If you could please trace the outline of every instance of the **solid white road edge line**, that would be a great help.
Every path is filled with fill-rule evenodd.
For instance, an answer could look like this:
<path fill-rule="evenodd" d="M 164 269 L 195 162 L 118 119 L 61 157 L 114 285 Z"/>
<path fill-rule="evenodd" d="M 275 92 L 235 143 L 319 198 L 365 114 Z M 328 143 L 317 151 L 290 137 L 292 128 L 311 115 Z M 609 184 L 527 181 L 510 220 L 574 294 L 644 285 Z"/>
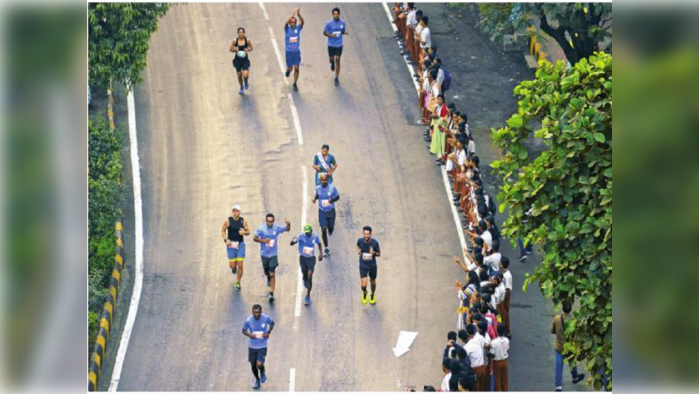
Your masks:
<path fill-rule="evenodd" d="M 302 178 L 302 203 L 301 229 L 307 221 L 308 203 L 308 178 L 306 166 L 301 166 Z M 295 308 L 295 317 L 297 318 L 301 316 L 301 300 L 303 289 L 303 281 L 300 266 L 298 270 L 297 290 Z M 296 319 L 294 323 L 294 331 L 298 332 L 298 319 Z"/>
<path fill-rule="evenodd" d="M 267 13 L 266 7 L 265 7 L 264 3 L 260 2 L 259 5 L 262 10 L 264 17 L 267 21 L 269 21 L 269 17 Z"/>
<path fill-rule="evenodd" d="M 440 169 L 447 194 L 449 203 L 454 219 L 462 249 L 462 254 L 465 261 L 470 261 L 470 259 L 465 252 L 466 244 L 464 233 L 459 218 L 456 208 L 452 202 L 453 200 L 453 196 L 445 167 L 444 169 Z M 382 3 L 384 9 L 388 17 L 391 26 L 394 32 L 397 31 L 396 26 L 392 23 L 393 17 L 390 10 L 387 5 L 387 3 Z M 413 79 L 414 69 L 406 60 L 406 64 L 410 72 L 410 77 L 414 84 L 414 85 L 419 97 L 419 84 Z"/>
<path fill-rule="evenodd" d="M 144 246 L 141 183 L 137 136 L 134 93 L 132 91 L 127 94 L 128 117 L 131 157 L 134 197 L 135 239 L 135 278 L 133 291 L 128 313 L 121 339 L 109 388 L 108 391 L 117 391 L 123 365 L 138 310 L 142 290 L 144 267 L 143 256 Z"/>
<path fill-rule="evenodd" d="M 415 70 L 406 60 L 406 64 L 410 73 L 410 78 L 414 85 L 418 95 L 419 97 L 419 86 L 418 82 L 414 79 L 413 75 L 416 74 Z M 391 12 L 389 8 L 386 3 L 382 3 L 384 10 L 385 10 L 389 20 L 389 22 L 394 32 L 398 31 L 397 28 L 393 22 L 393 17 Z"/>
<path fill-rule="evenodd" d="M 295 391 L 296 375 L 296 370 L 295 368 L 291 368 L 290 370 L 289 387 L 289 392 L 293 392 Z"/>

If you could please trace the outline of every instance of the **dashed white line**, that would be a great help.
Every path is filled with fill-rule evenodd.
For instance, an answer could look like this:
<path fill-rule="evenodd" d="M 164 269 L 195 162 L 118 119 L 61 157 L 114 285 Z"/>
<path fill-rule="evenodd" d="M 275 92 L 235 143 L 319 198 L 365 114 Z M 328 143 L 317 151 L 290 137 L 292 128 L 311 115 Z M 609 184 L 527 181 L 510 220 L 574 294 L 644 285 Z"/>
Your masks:
<path fill-rule="evenodd" d="M 289 92 L 288 97 L 293 119 L 295 128 L 297 133 L 298 144 L 303 146 L 303 137 L 300 119 L 294 100 L 293 95 Z"/>
<path fill-rule="evenodd" d="M 302 227 L 307 223 L 308 203 L 308 178 L 306 166 L 301 166 L 302 178 L 302 208 L 301 225 Z M 303 283 L 301 270 L 300 267 L 298 271 L 297 290 L 295 308 L 295 317 L 297 318 L 301 316 L 301 300 L 303 289 Z M 298 332 L 298 319 L 295 319 L 294 326 L 294 331 Z"/>
<path fill-rule="evenodd" d="M 284 62 L 278 45 L 275 37 L 274 36 L 273 30 L 270 26 L 269 28 L 270 38 L 275 54 L 277 58 L 281 73 L 285 73 L 286 70 L 284 66 Z M 285 78 L 284 77 L 284 81 L 287 86 L 289 85 L 289 81 Z"/>
<path fill-rule="evenodd" d="M 262 10 L 264 17 L 267 21 L 269 21 L 269 17 L 267 13 L 266 7 L 265 7 L 264 3 L 260 2 L 259 5 Z"/>
<path fill-rule="evenodd" d="M 129 131 L 134 197 L 135 241 L 135 281 L 127 318 L 122 335 L 109 388 L 108 391 L 117 391 L 118 386 L 123 365 L 138 310 L 142 290 L 144 266 L 143 259 L 144 242 L 143 231 L 142 203 L 140 169 L 138 149 L 134 92 L 130 91 L 127 97 Z"/>
<path fill-rule="evenodd" d="M 289 392 L 293 392 L 295 391 L 296 375 L 296 370 L 295 368 L 291 368 L 290 370 L 289 387 Z"/>
<path fill-rule="evenodd" d="M 465 253 L 466 245 L 465 237 L 463 231 L 456 208 L 451 201 L 453 200 L 453 196 L 447 174 L 446 169 L 442 169 L 441 171 L 444 184 L 450 204 L 462 249 L 462 253 L 465 261 L 470 261 L 470 257 Z M 393 15 L 388 7 L 387 3 L 381 3 L 388 17 L 391 26 L 394 32 L 397 31 L 397 27 L 392 23 Z M 416 73 L 413 67 L 406 61 L 406 64 L 410 73 L 410 77 L 413 82 L 418 95 L 420 90 L 419 84 L 414 80 L 413 75 Z"/>

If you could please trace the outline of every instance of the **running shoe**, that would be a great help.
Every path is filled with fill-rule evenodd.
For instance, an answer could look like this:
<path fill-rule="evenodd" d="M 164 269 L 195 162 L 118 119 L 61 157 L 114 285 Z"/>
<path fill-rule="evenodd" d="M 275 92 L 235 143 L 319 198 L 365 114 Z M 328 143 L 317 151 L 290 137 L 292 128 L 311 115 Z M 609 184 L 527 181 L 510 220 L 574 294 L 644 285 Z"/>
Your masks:
<path fill-rule="evenodd" d="M 294 83 L 293 86 L 292 85 L 294 91 L 298 91 L 298 87 L 296 83 Z"/>
<path fill-rule="evenodd" d="M 339 79 L 336 77 L 334 81 L 335 86 L 339 86 Z"/>
<path fill-rule="evenodd" d="M 287 79 L 290 75 L 291 74 L 291 70 L 287 70 L 285 73 L 285 77 L 287 77 Z"/>
<path fill-rule="evenodd" d="M 585 379 L 585 374 L 583 373 L 584 374 L 579 374 L 577 377 L 572 380 L 573 384 L 576 384 Z"/>
<path fill-rule="evenodd" d="M 274 303 L 275 299 L 273 294 L 270 294 L 269 297 L 269 303 Z"/>
<path fill-rule="evenodd" d="M 262 373 L 261 376 L 261 383 L 263 383 L 263 384 L 267 382 L 267 377 L 265 373 Z"/>
<path fill-rule="evenodd" d="M 309 295 L 308 294 L 305 298 L 305 305 L 307 306 L 311 304 L 311 300 Z"/>
<path fill-rule="evenodd" d="M 241 286 L 240 282 L 237 282 L 234 287 L 234 290 L 237 291 L 241 291 Z"/>
<path fill-rule="evenodd" d="M 329 257 L 330 253 L 330 252 L 329 248 L 325 248 L 324 251 L 323 257 Z"/>
<path fill-rule="evenodd" d="M 239 94 L 241 94 L 241 96 L 244 92 L 244 88 L 241 86 L 239 90 Z"/>
<path fill-rule="evenodd" d="M 334 73 L 335 69 L 335 65 L 334 61 L 331 61 L 330 63 L 330 67 L 331 71 L 333 71 Z"/>
<path fill-rule="evenodd" d="M 256 390 L 260 388 L 260 381 L 259 379 L 255 379 L 253 384 L 252 387 L 255 391 Z"/>
<path fill-rule="evenodd" d="M 245 84 L 245 90 L 248 90 L 249 88 L 249 83 L 246 79 Z"/>
<path fill-rule="evenodd" d="M 362 304 L 365 305 L 366 305 L 367 301 L 367 297 L 366 293 L 363 293 L 362 298 Z"/>
<path fill-rule="evenodd" d="M 519 258 L 519 262 L 523 262 L 522 263 L 526 261 L 527 259 L 527 255 L 525 255 L 527 254 L 523 255 Z"/>
<path fill-rule="evenodd" d="M 373 292 L 371 296 L 370 303 L 371 305 L 375 305 L 376 303 L 376 297 L 374 293 Z"/>

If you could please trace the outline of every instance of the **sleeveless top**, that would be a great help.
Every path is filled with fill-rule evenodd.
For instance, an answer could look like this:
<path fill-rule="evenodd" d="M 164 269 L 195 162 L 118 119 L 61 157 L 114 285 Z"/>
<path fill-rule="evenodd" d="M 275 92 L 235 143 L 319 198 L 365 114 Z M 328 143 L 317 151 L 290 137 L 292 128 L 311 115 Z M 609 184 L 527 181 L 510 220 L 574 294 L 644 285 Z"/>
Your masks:
<path fill-rule="evenodd" d="M 227 230 L 228 234 L 228 239 L 234 242 L 244 242 L 243 236 L 239 234 L 239 230 L 245 226 L 243 226 L 244 220 L 242 216 L 236 220 L 232 217 L 228 217 L 228 226 Z"/>
<path fill-rule="evenodd" d="M 246 37 L 244 37 L 245 42 L 243 45 L 239 45 L 238 42 L 239 42 L 239 38 L 236 38 L 235 41 L 235 47 L 237 50 L 238 51 L 245 51 L 248 47 L 248 41 Z M 246 52 L 245 58 L 247 58 L 247 54 Z"/>

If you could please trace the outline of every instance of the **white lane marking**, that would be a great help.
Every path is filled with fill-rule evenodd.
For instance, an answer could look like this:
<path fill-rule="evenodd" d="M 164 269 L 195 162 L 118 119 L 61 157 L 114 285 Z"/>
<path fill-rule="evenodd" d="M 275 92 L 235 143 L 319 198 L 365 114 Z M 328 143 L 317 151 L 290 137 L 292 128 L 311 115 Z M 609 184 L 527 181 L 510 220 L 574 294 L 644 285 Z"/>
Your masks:
<path fill-rule="evenodd" d="M 294 100 L 293 95 L 289 92 L 288 97 L 293 119 L 295 128 L 297 132 L 297 137 L 299 145 L 303 145 L 303 139 L 302 130 L 301 126 L 300 119 Z"/>
<path fill-rule="evenodd" d="M 453 201 L 453 196 L 447 174 L 446 169 L 441 169 L 442 176 L 449 200 L 454 219 L 462 249 L 462 253 L 465 261 L 470 261 L 469 256 L 465 253 L 466 243 L 463 231 L 456 208 L 451 201 Z M 419 84 L 414 80 L 413 75 L 415 72 L 414 68 L 405 61 L 410 73 L 410 77 L 413 82 L 418 95 L 420 90 Z M 393 17 L 386 3 L 382 3 L 384 9 L 388 17 L 391 26 L 394 32 L 397 31 L 396 26 L 392 23 Z"/>
<path fill-rule="evenodd" d="M 293 392 L 295 391 L 296 375 L 296 370 L 295 368 L 291 368 L 290 370 L 289 387 L 289 392 Z"/>
<path fill-rule="evenodd" d="M 417 91 L 418 97 L 420 88 L 418 82 L 414 79 L 413 75 L 416 74 L 415 69 L 409 64 L 408 64 L 406 60 L 406 66 L 408 67 L 410 74 L 411 81 L 412 81 Z M 398 31 L 396 26 L 392 23 L 393 19 L 393 16 L 390 10 L 387 5 L 387 3 L 382 3 L 382 5 L 384 9 L 385 10 L 389 20 L 389 24 L 390 24 L 394 32 Z"/>
<path fill-rule="evenodd" d="M 123 365 L 138 310 L 142 288 L 144 268 L 143 256 L 144 246 L 141 183 L 137 136 L 134 92 L 130 91 L 127 97 L 129 131 L 131 155 L 131 162 L 133 182 L 134 198 L 135 238 L 135 278 L 132 296 L 127 318 L 122 335 L 109 388 L 108 391 L 117 391 L 118 386 Z"/>
<path fill-rule="evenodd" d="M 260 2 L 259 5 L 262 10 L 264 17 L 267 21 L 269 21 L 269 17 L 267 13 L 266 7 L 265 7 L 264 3 Z"/>
<path fill-rule="evenodd" d="M 274 36 L 273 30 L 270 26 L 269 30 L 271 38 L 270 38 L 275 54 L 277 58 L 281 73 L 283 74 L 286 72 L 286 68 L 284 66 L 284 62 L 278 45 L 275 37 Z M 287 86 L 289 85 L 288 79 L 284 77 L 284 81 Z"/>
<path fill-rule="evenodd" d="M 302 178 L 302 205 L 301 229 L 307 223 L 308 204 L 308 180 L 307 169 L 305 165 L 301 166 Z M 301 316 L 301 299 L 303 291 L 303 281 L 300 266 L 298 270 L 297 290 L 295 308 L 295 317 L 297 318 Z M 299 327 L 298 319 L 296 319 L 294 323 L 294 331 L 297 332 Z"/>

